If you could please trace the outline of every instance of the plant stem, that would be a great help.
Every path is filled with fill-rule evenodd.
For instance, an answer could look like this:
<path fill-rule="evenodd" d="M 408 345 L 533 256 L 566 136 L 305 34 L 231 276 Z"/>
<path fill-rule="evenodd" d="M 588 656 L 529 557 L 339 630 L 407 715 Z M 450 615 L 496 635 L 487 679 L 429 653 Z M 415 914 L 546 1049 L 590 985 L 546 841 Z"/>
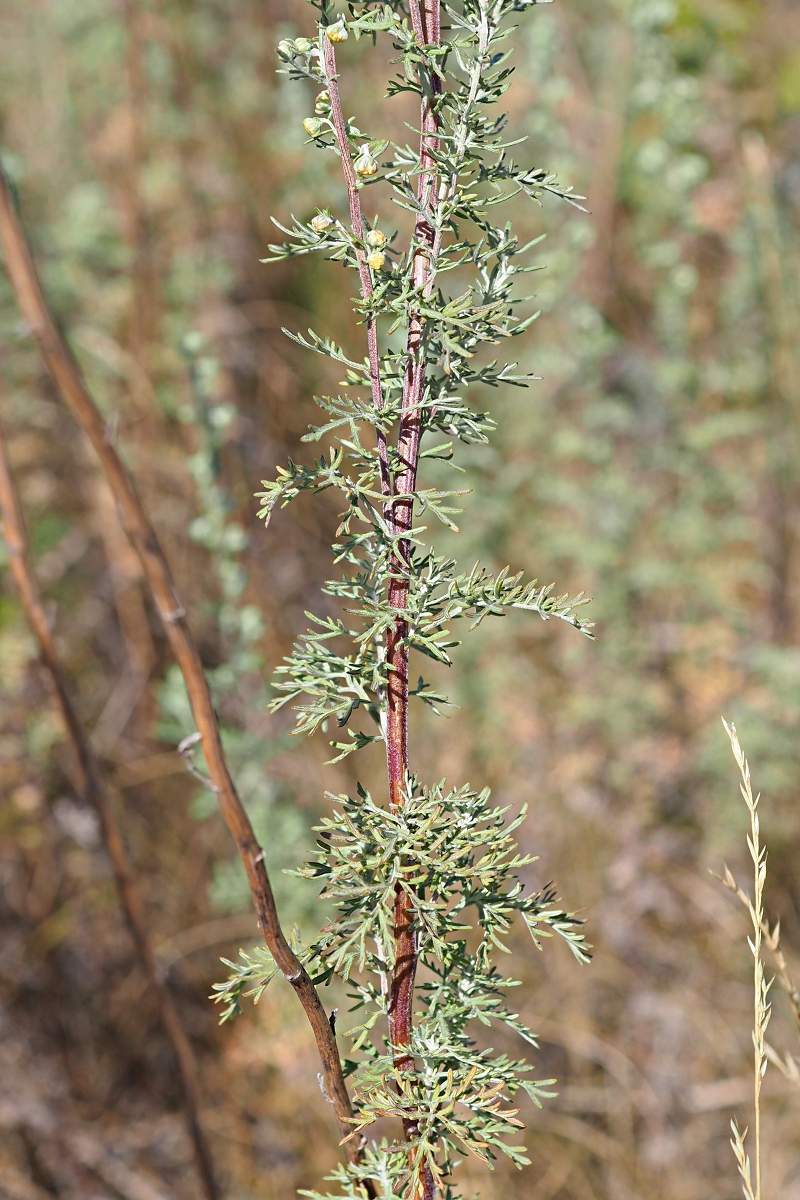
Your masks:
<path fill-rule="evenodd" d="M 761 958 L 763 910 L 762 904 L 763 878 L 761 867 L 762 862 L 759 838 L 759 825 L 754 805 L 751 811 L 752 822 L 751 829 L 755 883 L 755 911 L 753 916 L 754 994 L 754 1090 L 755 1112 L 755 1190 L 756 1200 L 761 1200 L 761 1110 L 760 1101 L 764 1060 L 763 964 Z"/>
<path fill-rule="evenodd" d="M 15 212 L 7 179 L 0 169 L 0 238 L 11 283 L 24 318 L 37 343 L 57 390 L 92 445 L 116 501 L 121 522 L 137 554 L 172 651 L 182 673 L 220 810 L 245 868 L 261 934 L 282 974 L 292 985 L 311 1026 L 322 1063 L 325 1092 L 334 1109 L 342 1140 L 352 1134 L 352 1108 L 344 1079 L 338 1047 L 326 1013 L 312 981 L 289 944 L 281 927 L 263 856 L 249 818 L 235 788 L 225 756 L 210 691 L 199 654 L 155 532 L 138 497 L 129 474 L 108 438 L 105 424 L 63 336 L 55 324 L 42 291 L 27 241 Z M 360 1162 L 359 1140 L 351 1138 L 343 1144 L 348 1161 Z"/>
<path fill-rule="evenodd" d="M 425 321 L 413 310 L 409 319 L 406 369 L 398 444 L 399 467 L 393 482 L 394 505 L 391 515 L 391 528 L 397 537 L 388 596 L 390 605 L 401 614 L 407 605 L 409 586 L 410 533 L 413 523 L 413 493 L 415 489 L 422 428 L 422 403 L 426 376 Z M 390 806 L 396 810 L 405 804 L 410 773 L 408 750 L 408 629 L 405 617 L 398 614 L 387 638 L 387 761 Z M 396 1070 L 406 1073 L 414 1071 L 414 1060 L 410 1051 L 413 1026 L 413 998 L 417 961 L 412 905 L 403 887 L 396 885 L 394 913 L 395 962 L 389 994 L 389 1028 Z M 435 103 L 441 87 L 438 77 L 432 73 L 422 83 L 420 166 L 417 195 L 420 206 L 413 235 L 413 283 L 419 294 L 423 295 L 434 270 L 432 254 L 435 240 L 432 212 L 437 179 L 433 154 L 438 146 L 439 120 Z M 440 44 L 440 0 L 424 0 L 424 9 L 414 0 L 410 7 L 413 27 L 420 46 Z M 420 1179 L 425 1200 L 434 1195 L 433 1177 L 426 1163 Z M 405 1131 L 408 1141 L 418 1133 L 416 1122 L 407 1121 Z"/>
<path fill-rule="evenodd" d="M 733 1122 L 734 1138 L 733 1144 L 748 1200 L 761 1200 L 761 1099 L 762 1081 L 767 1062 L 765 1035 L 772 1012 L 767 1000 L 771 983 L 765 982 L 762 958 L 762 943 L 764 924 L 763 895 L 766 878 L 766 850 L 761 847 L 758 808 L 760 795 L 753 796 L 749 766 L 738 739 L 735 724 L 728 725 L 723 718 L 723 724 L 728 735 L 741 777 L 740 791 L 747 806 L 750 818 L 750 832 L 748 846 L 754 870 L 754 895 L 752 900 L 745 896 L 753 928 L 753 938 L 748 940 L 754 961 L 754 1015 L 752 1039 L 754 1052 L 755 1174 L 755 1189 L 750 1185 L 749 1162 L 744 1152 L 744 1134 L 739 1134 L 737 1126 Z M 738 895 L 742 896 L 727 868 L 724 883 Z"/>
<path fill-rule="evenodd" d="M 99 765 L 73 704 L 66 676 L 62 667 L 28 555 L 24 524 L 8 465 L 3 435 L 0 430 L 0 517 L 9 555 L 11 569 L 27 619 L 38 643 L 41 659 L 49 674 L 78 766 L 79 788 L 86 802 L 96 812 L 112 867 L 120 903 L 127 919 L 145 976 L 155 992 L 163 1026 L 174 1053 L 184 1098 L 187 1125 L 202 1191 L 207 1200 L 218 1200 L 220 1192 L 215 1179 L 211 1156 L 200 1120 L 200 1096 L 196 1058 L 154 954 L 147 929 L 133 867 L 112 809 Z"/>
<path fill-rule="evenodd" d="M 766 868 L 765 853 L 761 850 L 758 811 L 759 796 L 753 797 L 748 763 L 744 760 L 742 790 L 750 812 L 751 826 L 749 844 L 754 870 L 754 900 L 750 910 L 753 928 L 752 950 L 754 961 L 754 1027 L 753 1031 L 754 1059 L 755 1158 L 755 1199 L 761 1200 L 761 1110 L 760 1101 L 763 1073 L 765 1065 L 764 1034 L 766 1026 L 764 975 L 762 956 L 763 892 Z M 735 726 L 732 726 L 733 735 L 736 735 Z"/>
<path fill-rule="evenodd" d="M 339 149 L 347 192 L 352 232 L 360 244 L 355 247 L 362 297 L 365 303 L 369 303 L 373 294 L 372 280 L 363 249 L 364 229 L 358 182 L 350 152 L 338 83 L 334 45 L 327 36 L 322 35 L 323 49 L 322 62 L 325 81 L 330 100 L 331 116 Z M 376 317 L 371 315 L 366 318 L 368 351 L 372 396 L 376 410 L 383 410 L 383 401 Z M 388 498 L 391 494 L 391 481 L 385 432 L 378 428 L 377 436 L 382 494 Z"/>
<path fill-rule="evenodd" d="M 413 313 L 409 325 L 408 346 L 409 360 L 406 372 L 398 447 L 402 467 L 391 482 L 385 436 L 379 429 L 377 435 L 381 471 L 381 489 L 384 496 L 411 496 L 415 488 L 421 433 L 421 403 L 425 380 L 424 321 Z M 390 804 L 395 810 L 405 802 L 408 773 L 408 651 L 404 640 L 407 634 L 406 621 L 398 616 L 387 640 L 388 685 L 386 738 Z M 413 1059 L 409 1052 L 413 1019 L 413 992 L 417 958 L 413 927 L 413 911 L 402 888 L 397 886 L 394 917 L 396 954 L 389 999 L 389 1024 L 396 1068 L 405 1072 L 413 1070 Z M 348 142 L 337 76 L 334 44 L 323 35 L 323 69 L 348 197 L 352 231 L 358 240 L 363 242 L 364 232 L 359 189 Z M 418 199 L 430 212 L 436 181 L 431 150 L 437 147 L 438 118 L 433 104 L 440 88 L 438 77 L 431 76 L 431 93 L 422 99 L 421 171 L 418 183 Z M 415 222 L 413 280 L 416 288 L 423 294 L 433 274 L 434 229 L 427 215 L 420 213 Z M 415 1 L 411 6 L 412 22 L 420 45 L 440 44 L 440 0 L 426 0 L 424 13 Z M 389 590 L 389 602 L 398 610 L 405 609 L 408 593 L 408 560 L 410 542 L 401 538 L 392 566 L 393 577 Z M 383 408 L 376 319 L 371 315 L 366 321 L 373 400 L 377 410 Z M 413 499 L 387 505 L 387 517 L 395 535 L 411 532 L 413 517 Z M 370 301 L 374 290 L 362 247 L 355 247 L 363 300 Z M 427 1163 L 422 1170 L 423 1197 L 427 1200 L 434 1195 L 433 1179 Z M 410 1140 L 418 1133 L 415 1121 L 405 1122 L 405 1137 Z"/>

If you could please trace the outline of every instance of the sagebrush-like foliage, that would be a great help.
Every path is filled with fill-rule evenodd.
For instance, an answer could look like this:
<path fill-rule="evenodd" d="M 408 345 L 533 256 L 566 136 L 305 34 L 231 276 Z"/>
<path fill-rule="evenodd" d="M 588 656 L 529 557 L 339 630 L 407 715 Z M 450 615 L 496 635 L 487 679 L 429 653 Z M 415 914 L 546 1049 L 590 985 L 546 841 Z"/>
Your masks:
<path fill-rule="evenodd" d="M 456 620 L 473 623 L 520 608 L 589 631 L 577 612 L 582 604 L 507 569 L 494 576 L 479 564 L 464 572 L 452 558 L 437 553 L 420 521 L 431 515 L 452 529 L 464 488 L 447 489 L 420 478 L 420 465 L 455 463 L 456 445 L 488 441 L 495 421 L 468 401 L 469 389 L 528 385 L 535 377 L 481 351 L 522 334 L 535 318 L 516 280 L 534 269 L 508 223 L 498 223 L 497 206 L 522 193 L 536 200 L 545 192 L 577 202 L 546 170 L 517 164 L 498 103 L 510 83 L 509 42 L 515 17 L 533 6 L 528 0 L 468 0 L 456 5 L 350 5 L 343 14 L 322 0 L 315 37 L 282 41 L 278 49 L 285 73 L 319 88 L 314 114 L 303 122 L 313 146 L 338 155 L 347 187 L 349 219 L 326 208 L 281 228 L 289 240 L 271 247 L 271 261 L 316 252 L 354 269 L 360 284 L 354 312 L 367 331 L 364 358 L 311 331 L 288 336 L 343 367 L 340 393 L 314 397 L 326 418 L 305 440 L 329 440 L 329 450 L 309 466 L 290 462 L 260 494 L 264 519 L 304 491 L 338 490 L 345 501 L 332 553 L 343 571 L 323 589 L 340 604 L 341 615 L 317 617 L 278 672 L 274 708 L 296 701 L 297 732 L 330 731 L 337 759 L 377 741 L 387 746 L 388 804 L 366 793 L 332 798 L 336 809 L 319 827 L 319 855 L 299 873 L 318 881 L 336 913 L 315 944 L 297 951 L 317 983 L 339 976 L 349 987 L 359 1024 L 344 1033 L 352 1045 L 344 1067 L 353 1084 L 355 1139 L 382 1117 L 402 1122 L 402 1140 L 365 1145 L 361 1162 L 342 1167 L 333 1177 L 341 1196 L 455 1196 L 451 1178 L 457 1155 L 466 1151 L 490 1161 L 500 1151 L 522 1166 L 525 1151 L 508 1140 L 522 1124 L 510 1098 L 523 1087 L 538 1105 L 549 1084 L 526 1079 L 530 1066 L 477 1043 L 475 1028 L 503 1022 L 534 1046 L 534 1036 L 506 1006 L 505 993 L 516 981 L 501 977 L 494 962 L 515 915 L 524 919 L 535 941 L 559 933 L 582 962 L 587 956 L 579 920 L 558 907 L 553 890 L 528 895 L 518 873 L 534 860 L 518 852 L 514 832 L 525 817 L 492 807 L 488 791 L 419 782 L 408 760 L 408 705 L 412 696 L 434 707 L 448 701 L 420 676 L 413 686 L 411 653 L 450 666 Z M 399 145 L 364 134 L 342 107 L 335 50 L 352 37 L 384 47 L 397 70 L 387 94 L 415 93 L 420 99 L 419 147 Z M 246 954 L 217 992 L 227 1018 L 238 1010 L 242 994 L 259 996 L 276 969 L 267 951 Z M 361 192 L 378 184 L 385 215 L 371 225 L 362 218 Z M 411 215 L 414 229 L 406 245 L 391 228 L 389 200 Z"/>

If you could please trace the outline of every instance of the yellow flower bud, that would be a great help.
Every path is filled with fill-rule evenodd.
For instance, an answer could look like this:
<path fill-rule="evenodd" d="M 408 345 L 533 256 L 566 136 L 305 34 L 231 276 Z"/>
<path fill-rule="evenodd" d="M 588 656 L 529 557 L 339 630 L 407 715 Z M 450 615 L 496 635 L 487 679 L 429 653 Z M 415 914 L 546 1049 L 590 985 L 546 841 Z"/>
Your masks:
<path fill-rule="evenodd" d="M 323 124 L 321 120 L 315 117 L 308 117 L 303 122 L 303 126 L 305 130 L 312 138 L 319 134 Z"/>
<path fill-rule="evenodd" d="M 349 37 L 349 33 L 347 28 L 343 19 L 326 28 L 327 36 L 331 42 L 338 43 L 346 41 Z"/>
<path fill-rule="evenodd" d="M 387 239 L 385 234 L 379 229 L 371 229 L 366 236 L 366 242 L 370 247 L 377 248 L 383 247 L 386 243 Z"/>
<path fill-rule="evenodd" d="M 379 250 L 374 250 L 368 255 L 366 260 L 367 264 L 372 270 L 377 271 L 382 269 L 386 261 L 384 253 Z"/>
<path fill-rule="evenodd" d="M 295 40 L 294 45 L 296 51 L 301 54 L 305 54 L 310 52 L 314 44 L 310 39 L 302 37 Z"/>
<path fill-rule="evenodd" d="M 315 112 L 320 115 L 326 115 L 330 110 L 330 98 L 327 90 L 322 90 L 317 96 L 315 102 Z"/>
<path fill-rule="evenodd" d="M 315 216 L 310 222 L 311 227 L 316 233 L 320 234 L 324 232 L 333 224 L 333 218 L 327 213 L 323 212 Z"/>
<path fill-rule="evenodd" d="M 354 169 L 361 177 L 370 177 L 377 173 L 378 167 L 377 163 L 372 156 L 368 146 L 365 144 L 361 149 L 354 163 Z"/>

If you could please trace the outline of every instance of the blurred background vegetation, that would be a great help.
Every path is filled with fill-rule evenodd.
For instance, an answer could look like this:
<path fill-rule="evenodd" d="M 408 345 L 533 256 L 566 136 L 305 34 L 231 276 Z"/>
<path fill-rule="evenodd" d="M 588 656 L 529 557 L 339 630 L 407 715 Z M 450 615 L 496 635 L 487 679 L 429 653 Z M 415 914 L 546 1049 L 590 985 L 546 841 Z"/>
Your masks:
<path fill-rule="evenodd" d="M 590 216 L 553 204 L 518 211 L 524 233 L 547 233 L 535 282 L 542 313 L 522 351 L 541 383 L 491 398 L 501 431 L 493 449 L 473 448 L 473 489 L 455 550 L 463 562 L 527 568 L 559 589 L 591 593 L 597 643 L 520 615 L 471 634 L 448 686 L 461 708 L 444 720 L 423 713 L 413 731 L 421 774 L 491 785 L 500 801 L 532 807 L 522 844 L 541 856 L 531 880 L 549 881 L 589 919 L 595 962 L 578 971 L 564 948 L 517 945 L 520 1011 L 542 1038 L 538 1075 L 559 1077 L 559 1096 L 541 1113 L 527 1111 L 531 1169 L 472 1170 L 468 1183 L 487 1200 L 514 1193 L 522 1200 L 727 1200 L 739 1194 L 727 1140 L 731 1115 L 748 1122 L 751 993 L 744 915 L 708 874 L 725 859 L 745 877 L 744 817 L 720 713 L 736 720 L 760 788 L 772 876 L 766 900 L 790 956 L 800 953 L 800 771 L 799 316 L 800 208 L 800 7 L 791 0 L 560 0 L 525 17 L 509 104 L 513 129 L 531 137 L 525 154 L 589 195 Z M 324 792 L 354 786 L 350 762 L 323 769 L 326 745 L 288 739 L 288 716 L 266 714 L 269 675 L 301 628 L 325 572 L 335 506 L 299 501 L 262 530 L 251 494 L 289 453 L 299 458 L 321 374 L 279 331 L 285 325 L 351 339 L 346 275 L 323 261 L 259 266 L 272 235 L 269 219 L 345 201 L 327 161 L 302 145 L 311 98 L 275 74 L 274 44 L 311 26 L 300 0 L 0 0 L 1 142 L 47 289 L 162 537 L 210 671 L 238 778 L 266 847 L 284 921 L 312 927 L 322 919 L 309 886 L 279 872 L 304 858 Z M 173 749 L 191 727 L 185 700 L 95 462 L 54 395 L 0 276 L 1 409 L 43 588 L 139 870 L 155 938 L 201 1061 L 206 1123 L 229 1197 L 271 1200 L 310 1185 L 337 1157 L 332 1120 L 318 1088 L 312 1040 L 290 990 L 277 984 L 258 1007 L 220 1029 L 207 996 L 227 957 L 254 935 L 246 891 L 221 822 Z M 122 922 L 94 819 L 74 798 L 69 753 L 6 573 L 0 579 L 0 1196 L 152 1199 L 196 1194 L 170 1057 Z M 800 1198 L 800 1095 L 773 1070 L 767 1075 L 766 1194 Z M 370 112 L 384 75 L 369 58 L 348 83 L 351 109 Z M 794 1035 L 778 995 L 771 1040 L 791 1051 Z M 367 785 L 381 786 L 380 750 L 367 765 Z"/>

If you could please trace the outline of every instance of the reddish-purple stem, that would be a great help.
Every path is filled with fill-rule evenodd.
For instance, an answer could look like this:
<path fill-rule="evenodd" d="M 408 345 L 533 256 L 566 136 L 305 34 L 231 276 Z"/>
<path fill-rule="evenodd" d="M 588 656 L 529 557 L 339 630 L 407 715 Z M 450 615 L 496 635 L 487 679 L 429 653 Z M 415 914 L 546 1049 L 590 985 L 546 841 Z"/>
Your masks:
<path fill-rule="evenodd" d="M 422 428 L 422 404 L 426 374 L 425 323 L 420 314 L 413 311 L 409 321 L 406 368 L 398 446 L 400 468 L 394 476 L 392 525 L 395 535 L 400 535 L 393 558 L 388 603 L 402 615 L 407 605 L 409 582 L 410 533 L 413 521 L 413 494 L 415 490 Z M 391 807 L 396 810 L 406 803 L 409 772 L 408 741 L 408 626 L 404 616 L 398 615 L 387 639 L 387 761 Z M 389 1025 L 396 1069 L 407 1073 L 414 1070 L 412 1042 L 414 984 L 417 965 L 417 951 L 413 922 L 413 907 L 405 890 L 398 884 L 395 895 L 394 924 L 396 951 L 389 1001 Z M 439 121 L 435 103 L 441 85 L 437 76 L 430 74 L 430 94 L 423 94 L 421 117 L 420 171 L 417 194 L 420 207 L 415 223 L 413 247 L 413 281 L 419 295 L 423 295 L 433 276 L 435 235 L 432 219 L 437 178 L 434 156 L 438 146 Z M 416 0 L 411 1 L 412 24 L 420 46 L 440 44 L 440 0 L 424 0 L 424 7 Z M 429 1166 L 425 1163 L 420 1178 L 423 1200 L 431 1200 L 436 1189 Z M 405 1122 L 406 1139 L 412 1140 L 419 1132 L 415 1121 Z"/>
<path fill-rule="evenodd" d="M 382 493 L 393 501 L 386 508 L 388 524 L 398 538 L 392 560 L 389 604 L 401 614 L 407 605 L 409 585 L 408 574 L 413 508 L 422 426 L 421 409 L 425 380 L 424 318 L 414 311 L 409 322 L 406 368 L 398 445 L 399 467 L 391 481 L 385 436 L 378 430 Z M 386 740 L 390 806 L 394 811 L 406 803 L 408 771 L 408 672 L 407 621 L 399 614 L 387 637 L 386 658 L 388 668 Z M 389 998 L 389 1027 L 396 1068 L 406 1073 L 415 1069 L 412 1053 L 413 997 L 417 960 L 412 907 L 404 890 L 398 886 L 395 896 L 394 923 L 396 954 Z M 434 102 L 442 87 L 437 76 L 430 75 L 431 94 L 423 96 L 421 118 L 421 165 L 417 193 L 421 210 L 416 218 L 413 242 L 413 285 L 422 296 L 433 279 L 437 241 L 432 220 L 437 180 L 434 155 L 438 147 L 439 122 Z M 363 300 L 368 303 L 373 295 L 372 280 L 363 250 L 364 230 L 357 177 L 350 152 L 337 77 L 334 44 L 325 36 L 323 53 L 324 75 L 331 106 L 331 118 L 342 160 L 353 232 L 359 243 L 356 253 Z M 440 45 L 440 0 L 411 0 L 411 20 L 419 46 Z M 368 347 L 373 400 L 377 411 L 383 406 L 375 316 L 367 318 Z M 427 1163 L 420 1169 L 421 1200 L 433 1200 L 436 1185 Z M 415 1120 L 405 1121 L 404 1135 L 411 1142 L 419 1133 Z"/>

